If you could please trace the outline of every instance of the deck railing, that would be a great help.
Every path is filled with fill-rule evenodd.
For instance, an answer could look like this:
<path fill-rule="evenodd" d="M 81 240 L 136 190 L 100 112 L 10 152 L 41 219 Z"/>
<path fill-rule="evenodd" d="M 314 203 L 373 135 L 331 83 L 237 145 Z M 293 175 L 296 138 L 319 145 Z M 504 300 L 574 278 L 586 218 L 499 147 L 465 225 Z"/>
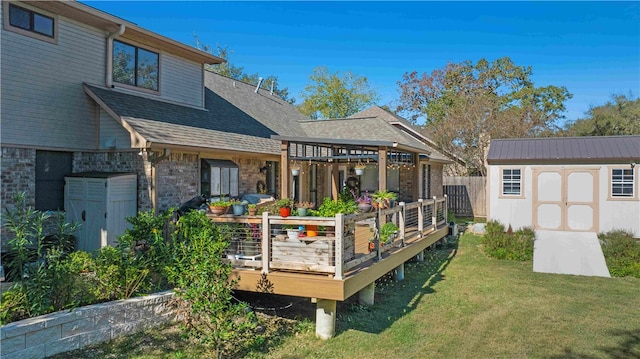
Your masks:
<path fill-rule="evenodd" d="M 330 275 L 337 279 L 342 279 L 348 271 L 368 261 L 382 258 L 397 248 L 409 245 L 446 223 L 446 197 L 435 198 L 409 203 L 401 203 L 391 208 L 383 209 L 373 212 L 350 215 L 339 214 L 334 217 L 283 217 L 264 212 L 261 216 L 208 215 L 210 219 L 220 225 L 223 232 L 230 237 L 231 242 L 227 252 L 227 259 L 237 268 L 260 270 L 265 273 L 275 270 L 283 270 Z M 394 223 L 398 229 L 385 244 L 381 239 L 380 232 L 383 225 L 389 222 Z"/>

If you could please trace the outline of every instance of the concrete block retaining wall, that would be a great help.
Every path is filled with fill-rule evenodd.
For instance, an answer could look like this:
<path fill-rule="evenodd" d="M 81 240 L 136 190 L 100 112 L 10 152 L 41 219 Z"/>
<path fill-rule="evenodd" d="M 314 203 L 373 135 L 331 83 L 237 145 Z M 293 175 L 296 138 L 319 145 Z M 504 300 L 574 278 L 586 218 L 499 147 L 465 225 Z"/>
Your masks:
<path fill-rule="evenodd" d="M 0 327 L 0 359 L 39 359 L 59 353 L 86 347 L 93 344 L 114 339 L 119 336 L 140 331 L 151 327 L 170 322 L 175 319 L 175 313 L 171 305 L 171 301 L 174 297 L 173 290 L 151 295 L 99 304 L 53 313 L 8 324 Z"/>

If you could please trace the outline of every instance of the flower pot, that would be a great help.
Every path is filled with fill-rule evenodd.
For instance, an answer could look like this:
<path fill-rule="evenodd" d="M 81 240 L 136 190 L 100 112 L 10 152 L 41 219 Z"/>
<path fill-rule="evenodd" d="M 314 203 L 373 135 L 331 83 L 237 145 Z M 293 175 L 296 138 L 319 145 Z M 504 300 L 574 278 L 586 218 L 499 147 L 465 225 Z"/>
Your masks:
<path fill-rule="evenodd" d="M 298 241 L 299 234 L 299 230 L 297 229 L 287 229 L 287 235 L 289 239 L 290 240 L 294 241 Z"/>
<path fill-rule="evenodd" d="M 368 248 L 369 252 L 373 252 L 375 249 L 375 242 L 369 242 L 368 244 Z"/>
<path fill-rule="evenodd" d="M 362 213 L 366 213 L 372 210 L 372 206 L 370 203 L 366 202 L 359 202 L 358 205 L 359 211 Z"/>
<path fill-rule="evenodd" d="M 318 226 L 316 225 L 307 225 L 306 227 L 306 231 L 307 237 L 313 237 L 318 236 Z"/>
<path fill-rule="evenodd" d="M 235 204 L 231 207 L 233 207 L 233 214 L 237 216 L 242 215 L 244 215 L 245 211 L 245 206 L 242 204 Z"/>
<path fill-rule="evenodd" d="M 281 218 L 282 217 L 286 217 L 290 216 L 291 212 L 291 208 L 287 207 L 281 207 L 279 210 Z"/>
<path fill-rule="evenodd" d="M 209 208 L 212 214 L 217 215 L 221 215 L 227 213 L 229 207 L 227 206 L 209 206 Z"/>
<path fill-rule="evenodd" d="M 298 208 L 297 210 L 298 216 L 307 216 L 308 208 Z"/>
<path fill-rule="evenodd" d="M 248 214 L 252 216 L 255 216 L 257 213 L 257 208 L 249 208 L 248 210 Z"/>
<path fill-rule="evenodd" d="M 364 171 L 364 169 L 360 168 L 355 168 L 355 171 L 356 175 L 363 175 Z"/>
<path fill-rule="evenodd" d="M 300 170 L 298 169 L 292 169 L 291 171 L 293 176 L 298 176 L 300 172 Z"/>

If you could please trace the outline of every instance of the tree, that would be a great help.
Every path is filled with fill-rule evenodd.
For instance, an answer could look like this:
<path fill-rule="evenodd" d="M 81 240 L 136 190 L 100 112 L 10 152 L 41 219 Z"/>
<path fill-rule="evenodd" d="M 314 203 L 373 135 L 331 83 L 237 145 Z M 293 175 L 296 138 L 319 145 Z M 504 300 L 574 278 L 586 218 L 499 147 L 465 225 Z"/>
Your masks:
<path fill-rule="evenodd" d="M 556 129 L 555 122 L 562 117 L 565 110 L 564 101 L 572 97 L 565 87 L 548 86 L 544 87 L 535 87 L 531 77 L 532 71 L 531 67 L 516 66 L 507 56 L 491 62 L 481 58 L 475 65 L 470 61 L 447 64 L 444 68 L 435 70 L 430 74 L 413 72 L 404 74 L 402 80 L 398 82 L 401 94 L 398 110 L 415 122 L 420 117 L 426 121 L 425 128 L 432 138 L 442 150 L 456 155 L 465 160 L 470 171 L 485 175 L 485 158 L 490 139 L 495 138 L 517 138 L 538 136 Z"/>
<path fill-rule="evenodd" d="M 370 86 L 367 78 L 356 75 L 351 72 L 346 72 L 341 75 L 337 72 L 332 74 L 325 66 L 315 67 L 310 77 L 311 83 L 306 86 L 302 94 L 303 102 L 298 108 L 302 113 L 312 118 L 344 118 L 358 112 L 375 103 L 378 99 L 378 95 Z"/>
<path fill-rule="evenodd" d="M 640 98 L 633 99 L 624 95 L 613 95 L 611 100 L 605 104 L 600 106 L 590 108 L 586 114 L 587 118 L 579 119 L 566 125 L 564 134 L 570 136 L 600 136 L 623 135 L 640 135 Z"/>
<path fill-rule="evenodd" d="M 215 48 L 209 45 L 201 43 L 196 34 L 195 36 L 196 44 L 196 48 L 212 54 L 228 61 L 220 64 L 210 64 L 206 65 L 206 68 L 211 71 L 234 79 L 240 81 L 253 84 L 257 84 L 260 76 L 257 73 L 253 74 L 246 73 L 243 67 L 237 66 L 231 63 L 229 59 L 231 51 L 226 47 L 222 47 L 218 44 L 216 44 Z M 263 82 L 261 84 L 261 88 L 268 90 L 273 89 L 273 92 L 288 103 L 294 104 L 296 100 L 289 95 L 288 88 L 285 87 L 281 88 L 277 77 L 273 75 L 270 75 L 263 78 Z"/>

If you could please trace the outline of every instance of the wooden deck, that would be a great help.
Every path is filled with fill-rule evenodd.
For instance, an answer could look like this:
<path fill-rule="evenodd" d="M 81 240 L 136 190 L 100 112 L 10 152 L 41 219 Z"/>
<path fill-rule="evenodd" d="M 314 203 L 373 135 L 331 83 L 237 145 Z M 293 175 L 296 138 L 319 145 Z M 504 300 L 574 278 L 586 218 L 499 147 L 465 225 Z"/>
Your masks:
<path fill-rule="evenodd" d="M 232 278 L 238 280 L 237 289 L 247 291 L 341 301 L 345 300 L 443 238 L 448 234 L 448 224 L 444 215 L 446 211 L 446 199 L 415 202 L 376 212 L 350 216 L 338 215 L 334 218 L 304 217 L 282 217 L 265 214 L 261 217 L 237 216 L 209 216 L 214 222 L 234 224 L 240 229 L 234 236 L 256 237 L 252 243 L 248 238 L 237 243 L 249 241 L 248 245 L 236 245 L 232 250 L 240 254 L 230 253 L 230 260 L 234 266 Z M 369 253 L 369 241 L 376 238 L 375 229 L 388 220 L 398 224 L 399 229 L 397 238 L 389 245 L 379 245 L 380 249 Z M 313 226 L 326 227 L 326 232 L 314 237 L 303 237 L 291 241 L 281 230 L 282 226 L 294 227 L 301 226 Z M 253 229 L 237 226 L 238 222 Z"/>

